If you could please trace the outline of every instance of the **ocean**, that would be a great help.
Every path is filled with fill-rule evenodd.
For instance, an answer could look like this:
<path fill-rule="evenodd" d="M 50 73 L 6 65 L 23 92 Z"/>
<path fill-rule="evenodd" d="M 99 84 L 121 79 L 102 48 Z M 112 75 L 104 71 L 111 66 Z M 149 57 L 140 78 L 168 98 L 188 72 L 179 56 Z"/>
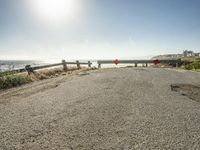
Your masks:
<path fill-rule="evenodd" d="M 50 63 L 43 61 L 27 60 L 0 60 L 0 72 L 8 71 L 17 69 L 21 69 L 25 67 L 26 65 L 37 66 L 48 64 Z"/>

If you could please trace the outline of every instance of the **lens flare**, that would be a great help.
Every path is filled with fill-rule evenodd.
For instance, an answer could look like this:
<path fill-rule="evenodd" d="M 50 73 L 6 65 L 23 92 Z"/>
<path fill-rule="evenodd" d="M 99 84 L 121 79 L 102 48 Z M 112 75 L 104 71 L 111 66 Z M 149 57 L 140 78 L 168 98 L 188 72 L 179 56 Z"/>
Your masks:
<path fill-rule="evenodd" d="M 33 13 L 39 18 L 44 21 L 46 21 L 54 23 L 68 20 L 69 19 L 74 17 L 76 6 L 76 0 L 29 0 L 30 2 Z"/>

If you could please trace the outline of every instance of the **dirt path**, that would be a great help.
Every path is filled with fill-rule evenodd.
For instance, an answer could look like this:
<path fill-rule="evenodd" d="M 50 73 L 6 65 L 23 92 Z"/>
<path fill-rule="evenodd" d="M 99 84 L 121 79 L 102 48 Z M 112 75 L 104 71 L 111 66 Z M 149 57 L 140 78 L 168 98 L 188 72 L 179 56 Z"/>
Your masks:
<path fill-rule="evenodd" d="M 87 72 L 78 75 L 73 78 L 69 79 L 64 76 L 39 83 L 35 83 L 18 89 L 20 91 L 18 95 L 12 95 L 5 97 L 5 94 L 1 93 L 0 104 L 0 149 L 38 149 L 72 149 L 76 150 L 83 149 L 157 149 L 196 149 L 200 148 L 200 103 L 171 90 L 171 84 L 190 84 L 195 85 L 200 83 L 200 74 L 186 71 L 178 71 L 170 69 L 158 69 L 149 68 L 145 69 L 139 68 L 122 68 L 120 69 L 105 69 Z M 53 86 L 44 90 L 37 90 L 37 86 L 45 86 L 49 84 Z M 31 94 L 25 95 L 22 92 L 31 90 Z"/>

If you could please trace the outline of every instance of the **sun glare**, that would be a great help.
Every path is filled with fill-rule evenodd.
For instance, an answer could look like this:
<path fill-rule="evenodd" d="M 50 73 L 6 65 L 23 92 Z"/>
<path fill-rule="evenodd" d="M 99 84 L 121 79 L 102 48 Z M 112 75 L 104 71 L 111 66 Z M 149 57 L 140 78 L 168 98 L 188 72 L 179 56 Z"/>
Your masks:
<path fill-rule="evenodd" d="M 38 17 L 44 21 L 48 21 L 54 23 L 62 21 L 65 21 L 73 17 L 74 17 L 76 6 L 76 0 L 30 0 L 32 9 L 37 16 Z"/>

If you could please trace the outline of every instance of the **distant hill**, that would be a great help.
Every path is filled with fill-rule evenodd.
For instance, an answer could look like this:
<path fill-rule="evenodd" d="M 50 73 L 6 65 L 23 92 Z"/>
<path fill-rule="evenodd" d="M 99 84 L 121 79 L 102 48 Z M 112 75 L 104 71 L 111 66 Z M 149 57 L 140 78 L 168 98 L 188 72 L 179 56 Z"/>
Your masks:
<path fill-rule="evenodd" d="M 164 54 L 166 55 L 161 55 L 155 56 L 150 59 L 154 59 L 152 60 L 156 59 L 162 60 L 171 59 L 179 59 L 183 57 L 183 55 L 181 54 Z"/>
<path fill-rule="evenodd" d="M 194 53 L 196 52 L 189 50 L 184 50 L 182 54 L 168 54 L 160 55 L 152 57 L 152 59 L 158 59 L 162 60 L 169 59 L 187 59 L 185 60 L 189 59 L 193 59 L 200 58 L 200 53 L 199 52 L 197 53 L 198 52 Z"/>

